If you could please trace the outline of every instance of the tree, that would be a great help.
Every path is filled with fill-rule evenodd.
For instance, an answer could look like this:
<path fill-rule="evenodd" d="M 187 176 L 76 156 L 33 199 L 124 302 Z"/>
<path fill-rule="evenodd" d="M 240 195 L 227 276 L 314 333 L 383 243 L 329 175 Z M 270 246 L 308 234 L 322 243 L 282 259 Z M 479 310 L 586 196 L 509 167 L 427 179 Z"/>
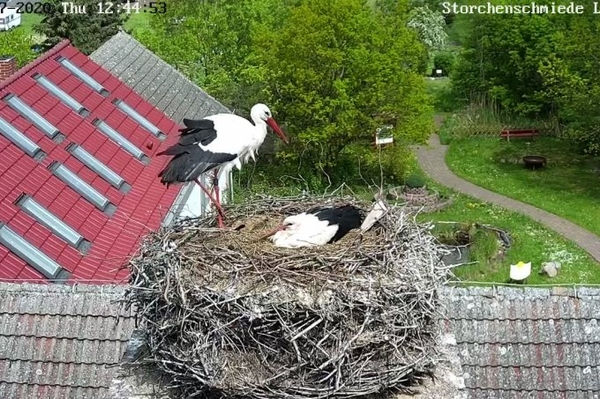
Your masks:
<path fill-rule="evenodd" d="M 36 58 L 36 54 L 31 47 L 34 45 L 32 38 L 21 29 L 14 29 L 0 34 L 0 54 L 5 55 L 14 56 L 17 62 L 17 66 L 21 67 Z"/>
<path fill-rule="evenodd" d="M 540 94 L 543 99 L 553 104 L 557 116 L 562 124 L 567 126 L 564 133 L 572 140 L 579 143 L 584 152 L 600 154 L 600 78 L 597 72 L 600 67 L 600 22 L 593 13 L 584 15 L 566 15 L 561 18 L 560 32 L 556 36 L 558 51 L 556 55 L 541 63 L 539 69 L 542 77 L 544 89 Z"/>
<path fill-rule="evenodd" d="M 453 81 L 453 85 L 458 96 L 468 101 L 473 95 L 481 95 L 494 100 L 504 111 L 525 116 L 547 116 L 552 110 L 552 103 L 540 95 L 544 89 L 543 79 L 538 68 L 559 51 L 557 36 L 559 26 L 552 16 L 544 15 L 514 14 L 479 14 L 470 17 L 470 34 L 463 43 L 464 47 L 457 64 Z"/>
<path fill-rule="evenodd" d="M 281 29 L 261 33 L 256 46 L 258 59 L 268 72 L 267 88 L 274 111 L 296 138 L 295 145 L 287 147 L 281 156 L 294 166 L 303 157 L 307 174 L 320 168 L 342 180 L 354 172 L 350 167 L 361 162 L 363 167 L 376 167 L 380 157 L 371 145 L 376 127 L 389 123 L 394 124 L 396 146 L 385 150 L 382 159 L 392 177 L 400 178 L 405 171 L 398 167 L 407 156 L 403 152 L 409 142 L 424 142 L 432 130 L 429 106 L 424 88 L 424 80 L 419 73 L 425 51 L 414 32 L 406 26 L 406 3 L 400 0 L 398 7 L 382 15 L 375 12 L 360 0 L 305 0 L 293 8 Z"/>
<path fill-rule="evenodd" d="M 408 24 L 409 27 L 416 30 L 422 42 L 427 46 L 429 50 L 441 50 L 445 48 L 447 44 L 448 35 L 445 30 L 446 24 L 445 20 L 441 12 L 432 10 L 426 5 L 424 6 L 415 8 L 410 12 Z"/>
<path fill-rule="evenodd" d="M 453 76 L 453 86 L 456 94 L 467 100 L 474 94 L 482 95 L 493 100 L 503 110 L 512 115 L 542 118 L 552 117 L 558 122 L 556 126 L 566 127 L 562 133 L 581 144 L 583 151 L 600 153 L 600 77 L 597 72 L 600 67 L 600 21 L 589 11 L 583 15 L 557 14 L 546 14 L 536 15 L 520 14 L 474 15 L 469 17 L 470 29 Z M 495 4 L 506 4 L 505 0 L 496 0 Z M 521 0 L 518 4 L 530 4 L 525 0 Z"/>
<path fill-rule="evenodd" d="M 269 29 L 277 25 L 277 18 L 285 16 L 284 0 L 216 0 L 209 2 L 193 0 L 167 0 L 168 13 L 154 15 L 150 22 L 152 33 L 145 31 L 135 37 L 167 62 L 176 67 L 197 84 L 230 108 L 248 111 L 257 98 L 255 94 L 261 87 L 254 82 L 257 66 L 250 61 L 253 48 L 253 31 L 262 25 Z"/>
<path fill-rule="evenodd" d="M 127 16 L 126 12 L 119 13 L 115 11 L 116 3 L 106 12 L 100 13 L 97 0 L 79 0 L 73 3 L 80 7 L 84 7 L 86 12 L 64 12 L 61 0 L 47 0 L 53 7 L 43 7 L 44 10 L 52 9 L 50 13 L 45 13 L 41 23 L 34 28 L 36 32 L 46 36 L 44 47 L 51 47 L 64 39 L 69 39 L 73 45 L 85 54 L 89 54 L 99 47 L 107 40 L 118 32 Z"/>
<path fill-rule="evenodd" d="M 454 53 L 450 51 L 440 52 L 435 55 L 433 60 L 435 69 L 441 69 L 446 76 L 451 75 L 455 64 L 456 57 Z"/>
<path fill-rule="evenodd" d="M 415 31 L 407 27 L 408 1 L 388 1 L 384 12 L 361 0 L 344 0 L 334 3 L 324 0 L 216 0 L 209 2 L 186 0 L 167 0 L 168 14 L 153 16 L 150 23 L 152 33 L 145 31 L 136 38 L 165 60 L 176 67 L 216 98 L 237 112 L 246 114 L 255 102 L 267 103 L 291 136 L 295 136 L 295 145 L 278 154 L 277 176 L 281 175 L 286 167 L 296 175 L 298 164 L 302 165 L 304 175 L 315 175 L 321 167 L 329 173 L 337 172 L 341 180 L 345 174 L 358 174 L 351 167 L 360 162 L 363 174 L 369 167 L 379 175 L 379 161 L 394 176 L 401 177 L 406 171 L 408 143 L 424 141 L 432 129 L 431 117 L 421 72 L 426 64 L 426 48 L 420 43 Z M 397 145 L 378 154 L 371 145 L 376 127 L 389 123 L 394 124 Z M 271 158 L 263 154 L 259 161 L 264 165 L 273 165 Z"/>

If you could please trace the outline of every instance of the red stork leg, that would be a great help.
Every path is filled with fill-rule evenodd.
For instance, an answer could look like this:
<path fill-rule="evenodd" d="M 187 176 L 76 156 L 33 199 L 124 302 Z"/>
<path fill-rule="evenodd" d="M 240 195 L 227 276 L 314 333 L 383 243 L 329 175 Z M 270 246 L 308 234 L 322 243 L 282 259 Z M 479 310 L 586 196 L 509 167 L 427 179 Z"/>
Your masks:
<path fill-rule="evenodd" d="M 203 191 L 208 197 L 215 206 L 217 210 L 218 219 L 219 227 L 223 227 L 223 224 L 222 219 L 224 215 L 224 212 L 218 200 L 215 199 L 210 191 L 201 183 L 199 179 L 195 179 L 195 181 L 200 187 Z"/>
<path fill-rule="evenodd" d="M 218 206 L 221 210 L 217 215 L 217 223 L 219 228 L 223 228 L 224 226 L 223 222 L 224 214 L 222 211 L 220 197 L 219 181 L 218 176 L 218 169 L 213 170 L 213 188 L 216 200 L 219 205 Z"/>

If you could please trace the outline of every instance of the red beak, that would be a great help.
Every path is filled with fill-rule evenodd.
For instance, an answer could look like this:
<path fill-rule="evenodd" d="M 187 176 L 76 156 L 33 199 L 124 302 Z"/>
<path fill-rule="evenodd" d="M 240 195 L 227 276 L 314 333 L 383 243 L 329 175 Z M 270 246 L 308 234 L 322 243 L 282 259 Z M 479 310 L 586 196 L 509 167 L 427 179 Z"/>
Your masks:
<path fill-rule="evenodd" d="M 278 125 L 276 121 L 272 118 L 269 118 L 265 121 L 286 144 L 289 144 L 289 140 Z"/>
<path fill-rule="evenodd" d="M 279 231 L 286 229 L 284 225 L 279 225 L 279 226 L 272 230 L 268 232 L 259 238 L 258 241 L 263 240 L 273 235 Z"/>

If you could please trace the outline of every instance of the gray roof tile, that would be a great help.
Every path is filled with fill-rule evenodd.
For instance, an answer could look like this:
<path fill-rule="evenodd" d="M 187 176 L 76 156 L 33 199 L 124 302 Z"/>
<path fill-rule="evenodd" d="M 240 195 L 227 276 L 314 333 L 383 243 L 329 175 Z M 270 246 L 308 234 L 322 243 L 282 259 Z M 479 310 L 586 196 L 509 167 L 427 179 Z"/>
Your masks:
<path fill-rule="evenodd" d="M 587 288 L 567 289 L 517 288 L 447 287 L 442 292 L 445 305 L 444 330 L 454 335 L 464 374 L 466 390 L 469 398 L 600 398 L 600 289 Z"/>
<path fill-rule="evenodd" d="M 0 399 L 23 398 L 102 398 L 107 392 L 134 326 L 134 317 L 117 302 L 122 297 L 123 287 L 109 286 L 72 286 L 0 283 Z"/>
<path fill-rule="evenodd" d="M 90 55 L 91 59 L 128 84 L 139 94 L 175 121 L 182 122 L 183 118 L 192 118 L 199 119 L 211 114 L 222 112 L 230 112 L 227 108 L 206 93 L 173 67 L 162 60 L 125 32 L 120 32 Z"/>

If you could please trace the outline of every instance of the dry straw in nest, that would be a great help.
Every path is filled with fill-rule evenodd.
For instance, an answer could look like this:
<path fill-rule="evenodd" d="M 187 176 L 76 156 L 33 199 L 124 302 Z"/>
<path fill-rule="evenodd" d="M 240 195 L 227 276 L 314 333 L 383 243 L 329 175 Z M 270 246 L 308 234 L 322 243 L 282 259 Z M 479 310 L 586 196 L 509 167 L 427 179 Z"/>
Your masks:
<path fill-rule="evenodd" d="M 337 243 L 320 247 L 289 249 L 276 248 L 269 241 L 257 242 L 256 238 L 288 215 L 304 211 L 315 205 L 353 203 L 368 211 L 370 206 L 348 198 L 264 198 L 242 205 L 225 207 L 229 221 L 234 220 L 238 230 L 223 231 L 208 227 L 210 220 L 187 221 L 161 230 L 147 238 L 140 253 L 131 262 L 131 286 L 127 295 L 146 331 L 150 354 L 144 361 L 154 363 L 164 371 L 178 391 L 178 397 L 279 398 L 346 398 L 406 389 L 428 372 L 436 358 L 435 324 L 438 302 L 436 291 L 446 280 L 446 271 L 440 263 L 442 250 L 426 228 L 418 225 L 400 209 L 392 209 L 371 229 L 362 235 L 357 230 Z"/>

